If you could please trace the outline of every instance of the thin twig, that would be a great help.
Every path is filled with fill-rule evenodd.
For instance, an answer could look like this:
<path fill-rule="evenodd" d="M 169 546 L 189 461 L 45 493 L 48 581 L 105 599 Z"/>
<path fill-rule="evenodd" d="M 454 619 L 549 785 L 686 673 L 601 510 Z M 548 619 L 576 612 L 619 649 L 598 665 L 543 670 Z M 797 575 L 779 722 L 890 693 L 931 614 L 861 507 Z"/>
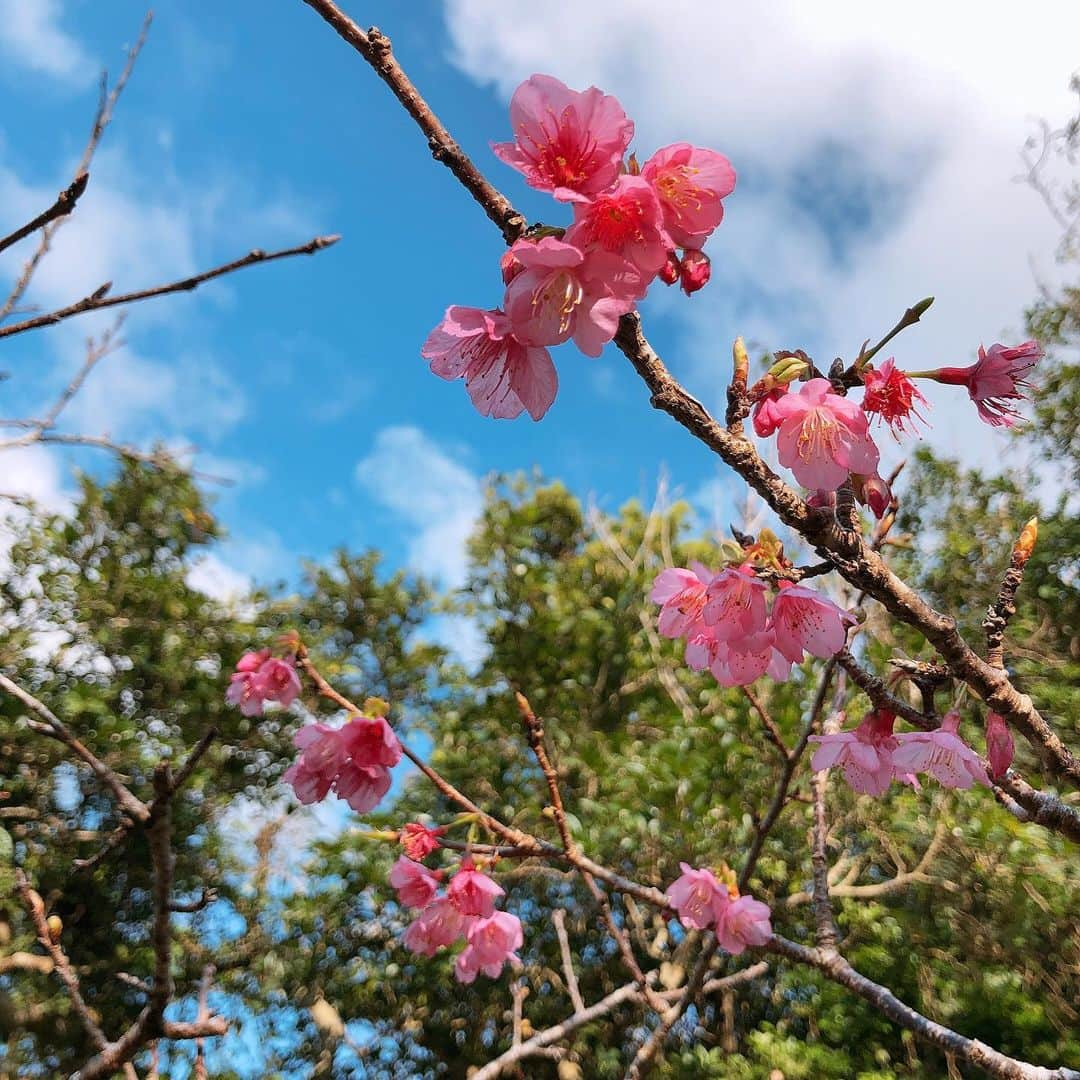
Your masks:
<path fill-rule="evenodd" d="M 244 256 L 204 272 L 165 284 L 114 296 L 108 295 L 112 282 L 105 284 L 84 298 L 63 308 L 0 328 L 0 339 L 53 324 L 81 314 L 180 292 L 190 292 L 209 281 L 251 266 L 300 255 L 311 255 L 333 245 L 340 239 L 340 235 L 317 236 L 304 244 L 272 252 L 254 249 Z"/>

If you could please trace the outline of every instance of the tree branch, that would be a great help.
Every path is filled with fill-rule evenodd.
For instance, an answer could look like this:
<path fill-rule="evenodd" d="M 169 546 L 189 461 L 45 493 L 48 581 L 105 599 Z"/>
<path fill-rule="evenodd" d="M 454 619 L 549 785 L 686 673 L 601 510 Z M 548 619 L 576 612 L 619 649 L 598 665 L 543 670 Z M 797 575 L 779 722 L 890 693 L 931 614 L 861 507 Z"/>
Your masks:
<path fill-rule="evenodd" d="M 81 314 L 180 292 L 193 291 L 206 282 L 250 266 L 299 255 L 310 255 L 333 245 L 341 238 L 337 235 L 316 237 L 304 244 L 268 253 L 260 249 L 254 249 L 245 256 L 193 276 L 165 284 L 114 296 L 108 296 L 111 282 L 105 284 L 86 297 L 61 309 L 0 328 L 0 339 L 53 324 Z"/>
<path fill-rule="evenodd" d="M 89 178 L 87 171 L 77 175 L 67 188 L 60 192 L 52 206 L 34 219 L 6 236 L 0 239 L 0 253 L 32 233 L 59 218 L 69 215 L 75 208 L 76 203 L 86 189 Z"/>

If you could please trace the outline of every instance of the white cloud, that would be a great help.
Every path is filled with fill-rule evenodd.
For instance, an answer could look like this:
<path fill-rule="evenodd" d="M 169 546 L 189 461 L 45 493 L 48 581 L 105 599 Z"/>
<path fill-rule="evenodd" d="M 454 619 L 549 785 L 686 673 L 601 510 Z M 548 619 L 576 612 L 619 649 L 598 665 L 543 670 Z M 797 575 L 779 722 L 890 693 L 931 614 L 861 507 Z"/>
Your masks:
<path fill-rule="evenodd" d="M 62 29 L 63 6 L 60 0 L 0 0 L 0 51 L 9 64 L 50 76 L 67 83 L 83 86 L 95 73 L 95 66 L 80 44 Z"/>
<path fill-rule="evenodd" d="M 218 555 L 210 554 L 201 558 L 191 566 L 186 576 L 186 580 L 189 587 L 225 604 L 232 603 L 247 596 L 250 592 L 253 583 L 250 575 L 244 573 L 227 564 Z"/>
<path fill-rule="evenodd" d="M 41 508 L 50 512 L 64 513 L 71 507 L 70 494 L 67 489 L 61 460 L 42 446 L 29 446 L 15 450 L 0 451 L 0 493 L 32 500 Z"/>
<path fill-rule="evenodd" d="M 1067 87 L 1080 37 L 1080 7 L 1043 0 L 1023 8 L 998 1 L 978 8 L 919 0 L 889 7 L 845 0 L 809 5 L 790 0 L 762 6 L 680 0 L 660 6 L 648 0 L 552 0 L 542 6 L 523 0 L 446 0 L 455 62 L 479 82 L 493 82 L 504 97 L 529 73 L 548 70 L 576 87 L 593 83 L 618 96 L 637 123 L 637 153 L 684 138 L 718 148 L 733 158 L 741 180 L 713 242 L 714 281 L 688 303 L 650 302 L 655 314 L 678 314 L 687 339 L 672 363 L 703 399 L 719 406 L 729 371 L 727 348 L 737 332 L 770 347 L 806 347 L 824 363 L 888 329 L 908 304 L 932 293 L 938 300 L 922 325 L 905 333 L 894 346 L 900 365 L 916 368 L 969 361 L 979 343 L 1020 331 L 1023 308 L 1036 293 L 1029 260 L 1049 273 L 1058 230 L 1035 194 L 1012 179 L 1020 170 L 1018 151 L 1035 116 L 1063 119 L 1072 107 Z M 953 395 L 935 394 L 934 445 L 985 465 L 1000 457 L 1003 443 L 977 421 L 969 404 Z M 512 191 L 517 180 L 492 159 L 489 173 Z"/>
<path fill-rule="evenodd" d="M 415 426 L 387 427 L 378 432 L 371 452 L 356 465 L 356 480 L 373 498 L 407 526 L 411 534 L 407 555 L 409 563 L 419 572 L 439 578 L 445 586 L 458 586 L 464 582 L 466 571 L 465 543 L 483 507 L 480 480 Z"/>

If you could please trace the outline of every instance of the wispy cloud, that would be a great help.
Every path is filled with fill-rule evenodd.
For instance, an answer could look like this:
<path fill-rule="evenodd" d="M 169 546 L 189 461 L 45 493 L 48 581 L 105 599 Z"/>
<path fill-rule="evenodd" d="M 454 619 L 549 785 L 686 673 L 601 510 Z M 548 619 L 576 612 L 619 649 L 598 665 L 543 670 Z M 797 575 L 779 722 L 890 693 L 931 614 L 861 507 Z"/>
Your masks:
<path fill-rule="evenodd" d="M 465 544 L 480 514 L 483 500 L 479 478 L 419 429 L 412 426 L 387 427 L 377 433 L 372 449 L 356 466 L 356 482 L 399 521 L 411 538 L 407 544 L 407 560 L 416 570 L 439 579 L 445 586 L 458 586 L 464 582 L 467 565 Z"/>
<path fill-rule="evenodd" d="M 26 70 L 42 73 L 64 82 L 80 86 L 90 81 L 95 73 L 95 66 L 78 41 L 69 35 L 63 27 L 63 4 L 58 0 L 0 0 L 0 51 L 8 64 Z"/>

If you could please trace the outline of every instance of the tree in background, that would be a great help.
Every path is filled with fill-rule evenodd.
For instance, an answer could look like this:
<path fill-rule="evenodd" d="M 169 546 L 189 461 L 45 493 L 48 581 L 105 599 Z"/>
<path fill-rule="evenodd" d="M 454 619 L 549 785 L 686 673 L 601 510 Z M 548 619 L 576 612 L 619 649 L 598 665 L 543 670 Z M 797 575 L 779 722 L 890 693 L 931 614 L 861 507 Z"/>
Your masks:
<path fill-rule="evenodd" d="M 728 462 L 788 528 L 786 546 L 753 514 L 726 540 L 699 534 L 684 503 L 589 513 L 557 482 L 496 479 L 470 546 L 470 582 L 460 595 L 439 599 L 423 581 L 383 572 L 374 552 L 308 568 L 295 594 L 257 594 L 226 609 L 187 585 L 192 556 L 214 543 L 219 529 L 195 484 L 162 455 L 121 447 L 122 469 L 108 484 L 85 478 L 70 516 L 19 516 L 2 586 L 3 783 L 0 787 L 0 870 L 13 897 L 0 918 L 0 1061 L 19 1075 L 433 1075 L 803 1077 L 1073 1076 L 1080 1059 L 1076 785 L 1077 521 L 1066 494 L 1051 503 L 1030 466 L 987 477 L 921 449 L 885 490 L 838 481 L 836 501 L 795 493 L 764 464 L 742 429 L 822 374 L 803 353 L 776 355 L 755 385 L 738 350 L 726 418 L 718 423 L 670 377 L 623 298 L 582 276 L 567 295 L 593 298 L 573 335 L 587 352 L 606 322 L 659 406 Z M 794 666 L 785 682 L 692 670 L 648 593 L 664 570 L 723 559 L 774 585 L 832 574 L 830 601 L 858 618 L 842 648 Z M 571 235 L 535 229 L 521 248 L 525 223 L 450 140 L 375 30 L 364 33 L 327 0 L 308 0 L 402 98 L 437 151 L 512 242 L 507 315 L 443 326 L 446 338 L 490 339 L 510 375 L 453 368 L 445 336 L 427 347 L 437 374 L 463 375 L 480 410 L 543 413 L 550 403 L 545 346 L 500 323 L 553 265 L 574 277 Z M 888 710 L 917 731 L 936 730 L 949 706 L 969 712 L 975 695 L 990 699 L 1018 734 L 1015 759 L 970 790 L 894 785 L 886 798 L 870 798 L 810 768 L 811 738 Z M 329 703 L 352 730 L 386 716 L 417 765 L 391 799 L 312 844 L 279 781 Z M 460 953 L 403 945 L 415 916 L 387 882 L 404 848 L 414 887 L 450 887 L 474 858 L 523 932 L 509 971 L 460 984 Z M 1060 354 L 1040 366 L 1037 422 L 1017 437 L 1070 476 L 1076 475 L 1076 289 L 1034 307 L 1030 328 Z M 487 648 L 477 670 L 466 673 L 423 637 L 424 622 L 447 605 L 481 629 Z M 771 933 L 739 950 L 724 929 L 730 886 L 769 905 Z M 725 892 L 702 927 L 672 888 L 681 866 L 713 868 Z M 685 229 L 676 262 L 648 266 L 693 291 L 708 280 L 697 234 Z M 383 776 L 353 749 L 354 775 L 333 762 L 338 793 L 365 806 Z M 650 199 L 642 183 L 605 177 L 586 193 L 595 203 L 617 182 L 623 215 Z M 828 374 L 835 389 L 872 388 L 867 350 Z M 260 1033 L 259 1061 L 230 1050 L 225 1017 Z M 550 162 L 500 153 L 541 187 Z M 405 824 L 447 828 L 419 850 Z M 222 684 L 237 662 L 235 705 L 225 709 Z M 26 430 L 50 442 L 58 412 Z M 857 494 L 881 520 L 869 526 L 852 509 Z M 1076 125 L 1047 137 L 1069 152 Z M 607 236 L 586 210 L 574 227 Z M 281 683 L 257 681 L 267 662 Z M 1038 541 L 1021 525 L 1038 514 Z"/>

